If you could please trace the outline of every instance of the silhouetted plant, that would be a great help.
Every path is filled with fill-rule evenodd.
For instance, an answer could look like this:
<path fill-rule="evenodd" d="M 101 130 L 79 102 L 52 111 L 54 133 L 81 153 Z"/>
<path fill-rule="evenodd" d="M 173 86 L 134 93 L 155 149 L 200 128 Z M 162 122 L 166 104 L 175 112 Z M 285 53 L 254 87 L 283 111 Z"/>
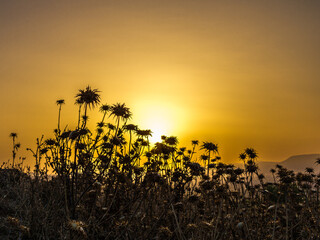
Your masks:
<path fill-rule="evenodd" d="M 257 152 L 252 148 L 246 148 L 239 158 L 244 164 L 243 169 L 221 161 L 217 144 L 205 141 L 196 152 L 199 141 L 195 140 L 191 141 L 191 149 L 179 146 L 178 138 L 174 136 L 162 136 L 161 141 L 151 145 L 149 141 L 152 131 L 139 129 L 137 125 L 128 122 L 131 117 L 131 111 L 125 104 L 101 105 L 100 110 L 102 117 L 94 129 L 89 129 L 87 125 L 88 116 L 87 109 L 97 107 L 100 102 L 100 91 L 88 87 L 76 94 L 76 103 L 79 104 L 78 123 L 76 129 L 61 128 L 60 121 L 61 103 L 59 107 L 58 126 L 53 137 L 37 139 L 36 148 L 31 151 L 35 160 L 34 174 L 23 174 L 18 170 L 13 158 L 13 162 L 11 172 L 3 165 L 0 170 L 0 238 L 9 239 L 173 239 L 318 239 L 320 230 L 319 224 L 319 197 L 320 175 L 315 173 L 314 169 L 308 167 L 304 173 L 296 173 L 278 164 L 271 172 L 274 178 L 274 183 L 264 182 L 266 177 L 258 171 Z M 13 148 L 15 152 L 16 133 L 13 137 Z"/>
<path fill-rule="evenodd" d="M 211 158 L 211 154 L 218 154 L 218 145 L 211 142 L 203 142 L 202 147 L 201 145 L 201 149 L 203 149 L 207 152 L 208 156 L 206 160 L 207 160 L 207 174 L 209 177 L 209 165 Z"/>
<path fill-rule="evenodd" d="M 58 134 L 60 134 L 60 125 L 61 111 L 62 105 L 65 104 L 65 100 L 63 99 L 59 99 L 61 100 L 57 100 L 56 103 L 59 107 L 58 116 L 58 126 L 57 131 L 58 129 Z"/>
<path fill-rule="evenodd" d="M 12 132 L 11 134 L 10 132 L 10 136 L 12 139 L 12 168 L 16 167 L 15 166 L 15 162 L 16 154 L 18 150 L 20 147 L 20 143 L 16 143 L 15 141 L 18 136 L 17 133 Z"/>
<path fill-rule="evenodd" d="M 87 119 L 87 110 L 89 106 L 89 108 L 93 108 L 100 103 L 100 98 L 99 91 L 96 89 L 91 89 L 90 85 L 89 87 L 88 85 L 85 90 L 81 89 L 80 89 L 78 94 L 76 96 L 76 103 L 81 105 L 84 104 L 84 111 L 82 128 L 84 128 L 86 127 Z"/>

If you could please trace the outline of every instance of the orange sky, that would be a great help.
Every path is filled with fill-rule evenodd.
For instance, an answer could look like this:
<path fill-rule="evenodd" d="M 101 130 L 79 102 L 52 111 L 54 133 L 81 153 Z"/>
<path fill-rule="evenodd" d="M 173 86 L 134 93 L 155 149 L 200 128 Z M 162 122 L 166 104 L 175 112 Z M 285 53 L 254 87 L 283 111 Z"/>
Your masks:
<path fill-rule="evenodd" d="M 125 102 L 133 112 L 132 122 L 146 128 L 169 135 L 176 135 L 184 146 L 194 139 L 218 143 L 223 160 L 228 162 L 237 160 L 238 154 L 246 147 L 254 147 L 258 152 L 261 160 L 272 161 L 283 160 L 294 154 L 320 153 L 320 66 L 320 1 L 188 1 L 158 0 L 112 1 L 0 1 L 0 98 L 2 115 L 0 119 L 0 156 L 3 162 L 10 158 L 11 152 L 10 132 L 17 132 L 22 147 L 17 155 L 26 156 L 25 148 L 34 147 L 35 139 L 43 134 L 48 137 L 52 136 L 52 131 L 56 126 L 58 109 L 54 102 L 63 97 L 66 101 L 62 111 L 62 126 L 75 127 L 78 109 L 74 105 L 74 97 L 78 90 L 89 85 L 100 90 L 103 103 Z M 92 125 L 99 120 L 100 115 L 96 110 L 90 120 Z"/>

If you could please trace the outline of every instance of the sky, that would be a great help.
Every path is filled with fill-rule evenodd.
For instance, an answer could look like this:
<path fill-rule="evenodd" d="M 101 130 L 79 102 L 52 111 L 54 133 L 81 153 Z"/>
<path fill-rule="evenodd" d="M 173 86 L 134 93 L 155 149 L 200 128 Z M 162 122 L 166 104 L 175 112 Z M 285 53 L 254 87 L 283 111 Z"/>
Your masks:
<path fill-rule="evenodd" d="M 33 163 L 25 148 L 35 148 L 36 138 L 44 134 L 45 138 L 53 137 L 53 129 L 57 127 L 58 108 L 55 103 L 57 99 L 66 99 L 62 109 L 61 124 L 73 129 L 77 121 L 77 108 L 74 104 L 76 93 L 88 85 L 101 91 L 102 104 L 125 103 L 133 113 L 132 123 L 136 123 L 143 129 L 151 128 L 154 133 L 154 142 L 161 134 L 177 136 L 181 146 L 191 147 L 190 140 L 209 141 L 217 143 L 224 162 L 238 162 L 238 155 L 247 147 L 255 148 L 261 161 L 280 161 L 297 154 L 320 153 L 320 67 L 320 2 L 295 0 L 271 1 L 238 1 L 144 0 L 44 1 L 40 0 L 20 1 L 0 0 L 0 101 L 1 105 L 0 132 L 0 162 L 11 158 L 12 144 L 9 134 L 16 131 L 21 147 L 17 156 L 27 156 L 28 163 Z M 89 112 L 89 125 L 94 126 L 102 116 L 97 110 Z"/>

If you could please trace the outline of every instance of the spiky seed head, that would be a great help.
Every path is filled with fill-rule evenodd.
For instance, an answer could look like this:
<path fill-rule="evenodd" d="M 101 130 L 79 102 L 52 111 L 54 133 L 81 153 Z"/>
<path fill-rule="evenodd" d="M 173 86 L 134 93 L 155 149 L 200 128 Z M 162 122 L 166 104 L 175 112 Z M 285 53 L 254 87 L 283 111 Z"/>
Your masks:
<path fill-rule="evenodd" d="M 64 99 L 60 99 L 56 101 L 57 106 L 58 105 L 62 105 L 65 104 L 65 100 Z"/>

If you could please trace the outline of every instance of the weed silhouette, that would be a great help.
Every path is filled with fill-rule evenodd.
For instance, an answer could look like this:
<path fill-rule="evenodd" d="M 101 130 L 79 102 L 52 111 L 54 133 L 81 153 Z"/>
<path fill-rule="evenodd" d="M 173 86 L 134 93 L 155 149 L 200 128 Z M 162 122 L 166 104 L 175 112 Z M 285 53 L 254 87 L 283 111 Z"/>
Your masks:
<path fill-rule="evenodd" d="M 75 99 L 78 110 L 76 128 L 70 129 L 61 127 L 61 108 L 64 103 L 62 99 L 55 102 L 59 106 L 57 128 L 51 138 L 37 137 L 35 150 L 28 148 L 34 159 L 34 168 L 23 169 L 15 160 L 20 144 L 16 143 L 17 133 L 10 133 L 13 142 L 12 163 L 0 166 L 0 239 L 180 239 L 320 239 L 319 197 L 320 175 L 315 173 L 313 168 L 307 167 L 305 173 L 296 173 L 279 165 L 272 169 L 273 182 L 265 182 L 265 177 L 259 170 L 257 161 L 258 154 L 254 148 L 246 148 L 239 156 L 239 160 L 243 162 L 243 168 L 224 163 L 219 155 L 218 145 L 212 142 L 195 140 L 191 141 L 191 148 L 181 147 L 176 136 L 162 136 L 161 141 L 151 145 L 148 138 L 152 135 L 152 130 L 139 128 L 136 124 L 128 123 L 132 115 L 130 109 L 122 103 L 100 105 L 100 91 L 87 86 L 76 94 Z M 94 129 L 88 129 L 89 110 L 98 107 L 102 117 Z"/>

